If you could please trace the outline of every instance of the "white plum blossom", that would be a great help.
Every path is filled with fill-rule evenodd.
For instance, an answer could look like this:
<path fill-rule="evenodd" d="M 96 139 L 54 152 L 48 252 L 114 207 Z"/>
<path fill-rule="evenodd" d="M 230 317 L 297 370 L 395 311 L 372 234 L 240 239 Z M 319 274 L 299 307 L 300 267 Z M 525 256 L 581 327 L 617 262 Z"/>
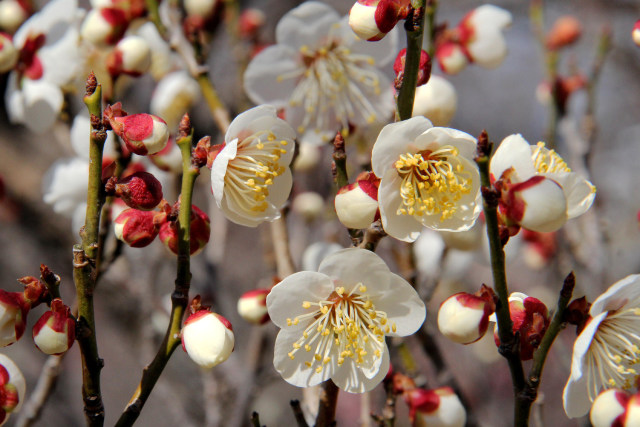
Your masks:
<path fill-rule="evenodd" d="M 61 110 L 63 103 L 62 87 L 72 82 L 83 65 L 79 45 L 79 21 L 83 14 L 83 10 L 78 8 L 76 0 L 56 0 L 47 4 L 42 10 L 31 17 L 19 28 L 14 37 L 14 45 L 21 50 L 20 62 L 9 77 L 5 98 L 10 120 L 14 123 L 25 124 L 31 131 L 42 134 L 52 126 Z"/>
<path fill-rule="evenodd" d="M 636 389 L 640 365 L 640 275 L 629 276 L 617 282 L 595 300 L 589 310 L 590 319 L 574 343 L 570 377 L 565 387 L 563 398 L 565 412 L 570 418 L 580 417 L 589 412 L 591 405 L 602 389 L 617 388 L 627 390 Z"/>
<path fill-rule="evenodd" d="M 211 184 L 214 197 L 218 206 L 229 220 L 238 224 L 253 227 L 265 221 L 272 221 L 280 217 L 280 209 L 288 199 L 292 186 L 292 176 L 289 166 L 293 157 L 295 145 L 295 132 L 284 120 L 277 118 L 275 106 L 263 105 L 246 111 L 235 118 L 230 125 L 225 136 L 224 146 L 215 157 L 211 169 Z"/>
<path fill-rule="evenodd" d="M 150 112 L 153 114 L 163 118 L 171 131 L 176 131 L 183 116 L 200 97 L 200 91 L 198 83 L 184 70 L 180 70 L 168 74 L 159 81 L 152 95 L 150 103 Z"/>
<path fill-rule="evenodd" d="M 340 388 L 350 393 L 361 393 L 372 389 L 388 374 L 389 358 L 385 336 L 405 336 L 414 333 L 423 323 L 426 313 L 425 305 L 411 285 L 399 276 L 390 272 L 384 261 L 374 253 L 363 249 L 351 248 L 335 252 L 322 261 L 317 272 L 303 271 L 289 276 L 273 288 L 267 297 L 267 310 L 274 324 L 281 328 L 275 343 L 274 366 L 287 382 L 298 387 L 309 387 L 330 379 Z"/>
<path fill-rule="evenodd" d="M 303 142 L 319 144 L 331 140 L 337 131 L 348 132 L 349 125 L 364 126 L 388 120 L 394 110 L 394 105 L 391 81 L 378 70 L 394 61 L 395 32 L 391 32 L 386 38 L 373 46 L 355 35 L 348 24 L 348 17 L 341 18 L 329 5 L 313 1 L 307 2 L 292 10 L 281 19 L 276 28 L 276 44 L 263 50 L 253 58 L 244 75 L 244 83 L 247 94 L 254 102 L 271 104 L 285 109 L 285 118 L 296 129 Z"/>
<path fill-rule="evenodd" d="M 553 150 L 548 150 L 542 142 L 532 147 L 520 134 L 513 134 L 504 139 L 492 158 L 490 168 L 492 180 L 503 180 L 504 189 L 500 209 L 507 219 L 527 229 L 540 232 L 548 232 L 557 230 L 569 219 L 582 215 L 589 209 L 595 197 L 595 188 L 590 182 L 571 170 L 563 159 Z"/>
<path fill-rule="evenodd" d="M 427 83 L 416 88 L 413 111 L 411 116 L 423 116 L 430 120 L 434 126 L 447 126 L 451 121 L 457 110 L 457 95 L 454 86 L 443 77 L 436 75 L 432 75 Z"/>
<path fill-rule="evenodd" d="M 378 197 L 383 228 L 392 237 L 409 242 L 415 241 L 424 227 L 446 231 L 467 231 L 473 226 L 481 210 L 479 172 L 473 160 L 476 148 L 476 139 L 465 133 L 451 128 L 435 127 L 425 118 L 420 116 L 385 126 L 379 134 L 372 151 L 372 171 L 381 179 Z"/>

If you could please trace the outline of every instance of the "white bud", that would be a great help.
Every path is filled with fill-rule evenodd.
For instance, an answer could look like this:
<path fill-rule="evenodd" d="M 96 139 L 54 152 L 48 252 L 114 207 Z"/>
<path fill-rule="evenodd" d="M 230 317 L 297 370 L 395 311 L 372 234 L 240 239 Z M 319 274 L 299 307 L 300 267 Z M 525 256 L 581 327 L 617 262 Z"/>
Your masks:
<path fill-rule="evenodd" d="M 626 408 L 626 413 L 624 416 L 624 427 L 640 427 L 640 394 L 636 393 L 635 395 L 631 396 L 627 403 Z M 618 396 L 620 399 L 621 397 L 619 394 Z M 594 423 L 594 427 L 597 427 Z"/>
<path fill-rule="evenodd" d="M 638 46 L 640 46 L 640 20 L 637 20 L 635 24 L 632 31 L 632 39 L 634 43 Z"/>
<path fill-rule="evenodd" d="M 454 342 L 462 344 L 470 344 L 480 339 L 486 333 L 489 322 L 489 316 L 493 310 L 488 305 L 489 303 L 484 299 L 469 293 L 462 292 L 453 295 L 445 300 L 440 307 L 437 320 L 439 329 L 441 333 Z"/>
<path fill-rule="evenodd" d="M 126 25 L 126 19 L 124 12 L 120 13 L 115 9 L 92 9 L 86 16 L 80 31 L 81 38 L 97 46 L 110 45 L 115 44 L 121 36 Z M 113 13 L 107 13 L 107 10 L 116 12 Z"/>
<path fill-rule="evenodd" d="M 225 361 L 230 355 L 234 348 L 235 340 L 231 325 L 224 317 L 206 310 L 200 310 L 188 317 L 182 330 L 182 344 L 184 349 L 192 360 L 201 367 L 206 368 L 211 368 Z"/>
<path fill-rule="evenodd" d="M 442 387 L 437 389 L 433 390 L 439 397 L 439 404 L 435 410 L 429 412 L 417 411 L 414 427 L 463 427 L 466 422 L 466 411 L 460 400 L 453 390 L 447 387 Z"/>
<path fill-rule="evenodd" d="M 324 211 L 325 202 L 323 197 L 318 193 L 309 191 L 298 194 L 294 199 L 292 205 L 293 211 L 300 215 L 308 221 L 311 221 L 319 217 Z"/>
<path fill-rule="evenodd" d="M 28 14 L 18 1 L 14 0 L 2 0 L 0 3 L 0 29 L 13 34 L 28 17 Z"/>
<path fill-rule="evenodd" d="M 457 96 L 454 86 L 444 78 L 437 75 L 432 75 L 427 83 L 416 88 L 413 111 L 412 116 L 423 116 L 430 120 L 434 126 L 447 126 L 454 116 L 457 109 Z"/>
<path fill-rule="evenodd" d="M 619 416 L 625 412 L 627 405 L 628 395 L 625 391 L 617 389 L 609 389 L 600 393 L 594 401 L 590 413 L 590 420 L 593 426 L 594 427 L 613 427 L 616 420 Z"/>
<path fill-rule="evenodd" d="M 199 16 L 206 19 L 212 15 L 214 11 L 217 4 L 218 0 L 184 0 L 184 6 L 185 10 L 189 16 Z"/>
<path fill-rule="evenodd" d="M 335 207 L 338 218 L 345 227 L 355 229 L 360 229 L 369 227 L 378 214 L 377 185 L 368 180 L 360 180 L 355 183 L 341 188 L 335 198 Z"/>
<path fill-rule="evenodd" d="M 0 425 L 5 423 L 8 419 L 10 414 L 19 412 L 24 400 L 26 392 L 26 384 L 24 376 L 18 366 L 7 356 L 3 354 L 0 354 L 0 367 L 3 370 L 2 375 L 7 377 L 2 385 L 0 385 L 0 392 L 4 397 L 4 405 L 3 409 L 5 413 L 5 417 L 0 423 Z"/>
<path fill-rule="evenodd" d="M 237 305 L 237 311 L 243 319 L 250 323 L 259 325 L 266 323 L 269 319 L 266 304 L 266 297 L 270 291 L 269 289 L 257 289 L 244 293 L 239 299 Z"/>
<path fill-rule="evenodd" d="M 14 68 L 18 60 L 19 55 L 19 51 L 15 47 L 11 40 L 6 34 L 0 33 L 0 73 L 4 73 L 9 71 Z"/>
<path fill-rule="evenodd" d="M 380 31 L 376 22 L 375 16 L 377 5 L 366 5 L 356 2 L 351 9 L 349 13 L 349 25 L 354 32 L 360 39 L 372 41 L 379 40 L 387 34 Z"/>
<path fill-rule="evenodd" d="M 303 142 L 298 144 L 298 155 L 295 160 L 293 164 L 293 169 L 297 172 L 307 172 L 311 170 L 317 166 L 320 160 L 320 155 L 321 155 L 319 147 L 313 144 Z"/>
<path fill-rule="evenodd" d="M 445 43 L 436 50 L 436 57 L 443 71 L 449 74 L 457 74 L 465 68 L 469 62 L 469 60 L 461 46 L 456 43 Z"/>
<path fill-rule="evenodd" d="M 117 44 L 116 49 L 122 53 L 122 71 L 131 74 L 142 74 L 148 71 L 151 65 L 151 51 L 149 45 L 146 40 L 141 37 L 135 36 L 129 36 L 124 38 Z"/>

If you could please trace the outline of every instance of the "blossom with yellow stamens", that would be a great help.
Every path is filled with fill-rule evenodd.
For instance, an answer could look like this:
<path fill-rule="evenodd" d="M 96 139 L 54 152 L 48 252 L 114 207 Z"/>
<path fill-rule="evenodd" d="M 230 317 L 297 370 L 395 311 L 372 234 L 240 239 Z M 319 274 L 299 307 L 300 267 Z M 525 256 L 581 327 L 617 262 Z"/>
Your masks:
<path fill-rule="evenodd" d="M 367 126 L 374 122 L 385 122 L 392 116 L 395 107 L 391 81 L 379 70 L 394 61 L 395 32 L 391 32 L 387 37 L 374 46 L 356 36 L 348 25 L 348 17 L 341 18 L 330 6 L 319 2 L 306 2 L 283 16 L 276 28 L 276 44 L 266 48 L 254 57 L 244 74 L 244 86 L 249 97 L 256 103 L 271 104 L 285 109 L 285 119 L 295 127 L 302 141 L 317 144 L 332 141 L 337 131 L 348 132 L 350 125 Z"/>
<path fill-rule="evenodd" d="M 385 336 L 405 336 L 413 333 L 423 324 L 426 313 L 425 305 L 412 287 L 398 275 L 391 273 L 383 260 L 374 253 L 363 249 L 349 248 L 332 253 L 321 262 L 317 272 L 303 271 L 289 276 L 273 288 L 267 297 L 267 309 L 273 323 L 281 328 L 275 343 L 274 366 L 287 382 L 300 387 L 309 387 L 330 379 L 339 387 L 348 392 L 360 393 L 373 389 L 386 375 L 390 366 Z"/>
<path fill-rule="evenodd" d="M 565 413 L 572 418 L 582 416 L 589 412 L 591 405 L 602 389 L 617 388 L 627 390 L 636 390 L 640 367 L 640 274 L 628 276 L 614 284 L 594 301 L 589 310 L 590 319 L 574 343 L 570 378 L 565 386 L 563 398 Z"/>
<path fill-rule="evenodd" d="M 272 221 L 280 217 L 280 209 L 286 201 L 292 188 L 292 175 L 289 167 L 294 153 L 295 143 L 295 131 L 284 120 L 277 118 L 275 106 L 263 105 L 249 110 L 239 115 L 232 121 L 226 134 L 224 146 L 215 157 L 211 169 L 212 191 L 217 204 L 228 219 L 237 224 L 254 227 L 265 221 Z"/>
<path fill-rule="evenodd" d="M 476 148 L 476 139 L 465 133 L 451 128 L 433 127 L 430 121 L 423 117 L 414 117 L 405 121 L 389 124 L 382 129 L 372 150 L 372 160 L 373 172 L 381 179 L 378 196 L 383 227 L 388 234 L 400 240 L 411 242 L 417 239 L 423 227 L 445 231 L 465 231 L 472 227 L 481 212 L 479 172 L 473 160 Z"/>

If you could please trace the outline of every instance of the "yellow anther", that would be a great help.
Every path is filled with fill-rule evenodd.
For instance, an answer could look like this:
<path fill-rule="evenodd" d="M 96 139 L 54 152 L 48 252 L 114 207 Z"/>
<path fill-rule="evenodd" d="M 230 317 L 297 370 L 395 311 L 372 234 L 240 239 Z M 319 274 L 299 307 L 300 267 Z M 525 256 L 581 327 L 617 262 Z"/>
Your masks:
<path fill-rule="evenodd" d="M 305 301 L 302 303 L 302 307 L 306 309 L 307 309 L 311 307 L 311 303 L 309 301 Z"/>
<path fill-rule="evenodd" d="M 367 292 L 367 287 L 363 285 L 362 284 L 359 288 L 359 290 L 362 294 L 363 293 Z M 366 301 L 369 302 L 371 301 Z"/>
<path fill-rule="evenodd" d="M 323 368 L 322 365 L 320 365 L 316 367 L 315 372 L 317 373 L 321 373 Z"/>
<path fill-rule="evenodd" d="M 295 358 L 295 356 L 293 352 L 289 352 L 288 355 L 291 360 L 294 360 Z"/>
<path fill-rule="evenodd" d="M 308 368 L 311 368 L 312 365 L 311 362 L 306 361 L 305 364 Z"/>
<path fill-rule="evenodd" d="M 341 296 L 344 294 L 345 290 L 345 288 L 343 287 L 337 287 L 335 290 L 336 293 Z"/>
<path fill-rule="evenodd" d="M 310 352 L 311 350 L 311 346 L 307 344 L 305 344 L 304 349 L 305 347 L 305 351 Z"/>
<path fill-rule="evenodd" d="M 320 361 L 322 358 L 320 354 L 316 354 L 315 353 L 314 358 L 316 361 Z"/>
<path fill-rule="evenodd" d="M 292 326 L 292 320 L 289 318 L 287 318 L 286 321 L 287 322 L 287 326 Z"/>

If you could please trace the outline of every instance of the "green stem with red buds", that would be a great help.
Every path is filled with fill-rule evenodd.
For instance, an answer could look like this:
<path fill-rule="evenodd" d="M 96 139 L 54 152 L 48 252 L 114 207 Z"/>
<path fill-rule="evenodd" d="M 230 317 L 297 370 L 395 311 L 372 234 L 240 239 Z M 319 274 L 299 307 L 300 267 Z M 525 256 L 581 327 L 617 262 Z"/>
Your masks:
<path fill-rule="evenodd" d="M 104 202 L 105 196 L 101 178 L 102 172 L 102 156 L 106 133 L 102 126 L 102 112 L 101 108 L 102 92 L 92 72 L 87 80 L 87 89 L 84 100 L 91 117 L 90 146 L 90 159 L 88 185 L 86 218 L 84 227 L 81 232 L 82 243 L 74 246 L 73 252 L 74 262 L 74 269 L 73 273 L 76 290 L 78 309 L 78 329 L 77 338 L 82 358 L 84 412 L 89 426 L 102 426 L 104 422 L 104 408 L 101 397 L 100 384 L 100 371 L 104 364 L 98 353 L 95 325 L 93 297 L 96 280 L 96 266 L 101 208 Z"/>
<path fill-rule="evenodd" d="M 522 407 L 519 403 L 525 386 L 525 378 L 523 366 L 520 359 L 518 339 L 513 332 L 513 325 L 511 320 L 508 299 L 509 295 L 506 276 L 504 250 L 500 235 L 497 211 L 498 195 L 491 183 L 489 169 L 492 146 L 484 130 L 478 139 L 478 151 L 475 160 L 479 169 L 481 181 L 483 200 L 483 206 L 490 248 L 490 254 L 494 288 L 499 300 L 496 306 L 496 313 L 500 343 L 499 351 L 501 355 L 507 359 L 511 375 L 516 403 L 514 413 L 515 427 L 523 427 L 528 425 L 528 417 L 523 419 Z"/>
<path fill-rule="evenodd" d="M 398 94 L 397 101 L 397 108 L 399 119 L 404 120 L 411 118 L 412 114 L 418 73 L 423 40 L 424 26 L 425 0 L 411 0 L 412 9 L 405 23 L 406 36 L 407 40 L 406 58 L 401 87 Z"/>
<path fill-rule="evenodd" d="M 192 196 L 196 178 L 199 174 L 199 169 L 192 165 L 192 132 L 184 130 L 181 123 L 181 136 L 176 140 L 182 154 L 183 166 L 183 171 L 178 222 L 178 264 L 174 291 L 171 296 L 172 306 L 169 324 L 164 338 L 156 355 L 151 363 L 144 368 L 141 381 L 133 396 L 115 426 L 130 426 L 134 424 L 168 361 L 174 351 L 180 344 L 180 333 L 182 325 L 182 320 L 188 304 L 191 277 L 190 266 L 190 231 Z"/>

